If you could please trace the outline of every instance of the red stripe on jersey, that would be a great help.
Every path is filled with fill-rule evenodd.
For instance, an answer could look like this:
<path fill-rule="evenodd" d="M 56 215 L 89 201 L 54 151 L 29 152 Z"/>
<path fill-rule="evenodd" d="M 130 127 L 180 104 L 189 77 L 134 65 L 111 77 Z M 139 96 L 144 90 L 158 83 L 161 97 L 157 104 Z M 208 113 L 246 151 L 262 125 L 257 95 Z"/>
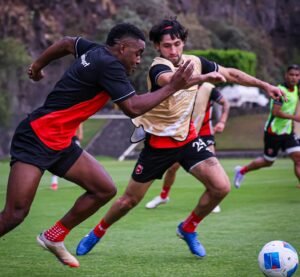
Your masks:
<path fill-rule="evenodd" d="M 104 106 L 110 98 L 107 92 L 102 91 L 93 98 L 87 101 L 81 102 L 67 109 L 55 111 L 36 119 L 31 122 L 31 126 L 34 131 L 39 138 L 45 145 L 54 150 L 61 150 L 67 147 L 71 144 L 71 140 L 75 133 L 80 123 L 84 121 Z"/>
<path fill-rule="evenodd" d="M 201 128 L 200 128 L 198 136 L 207 136 L 212 135 L 214 134 L 213 130 L 212 121 L 212 110 L 213 106 L 211 102 L 212 101 L 209 101 L 205 114 Z"/>
<path fill-rule="evenodd" d="M 179 141 L 175 140 L 171 137 L 164 137 L 153 135 L 150 136 L 150 138 L 149 143 L 151 147 L 156 148 L 177 148 L 183 146 L 196 138 L 197 138 L 197 132 L 196 130 L 193 122 L 190 123 L 189 132 L 187 138 L 183 141 Z"/>

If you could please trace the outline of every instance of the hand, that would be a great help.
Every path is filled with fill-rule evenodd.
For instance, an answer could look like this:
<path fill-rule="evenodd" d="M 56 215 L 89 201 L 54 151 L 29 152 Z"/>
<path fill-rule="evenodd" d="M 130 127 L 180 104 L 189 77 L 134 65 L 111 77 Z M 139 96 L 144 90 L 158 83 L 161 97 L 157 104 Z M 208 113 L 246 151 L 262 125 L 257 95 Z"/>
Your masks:
<path fill-rule="evenodd" d="M 27 73 L 30 79 L 32 79 L 34 81 L 38 81 L 44 78 L 44 74 L 43 70 L 35 70 L 33 64 L 31 64 L 28 69 Z"/>
<path fill-rule="evenodd" d="M 284 101 L 287 102 L 287 99 L 285 93 L 277 87 L 275 86 L 269 85 L 266 89 L 266 91 L 270 97 L 274 99 L 275 100 L 280 100 L 283 96 Z"/>
<path fill-rule="evenodd" d="M 177 91 L 184 88 L 188 85 L 189 81 L 191 78 L 194 70 L 194 66 L 190 59 L 182 65 L 180 65 L 178 69 L 172 77 L 169 84 Z"/>
<path fill-rule="evenodd" d="M 226 79 L 221 73 L 217 72 L 209 72 L 211 73 L 201 75 L 201 76 L 203 80 L 201 80 L 201 82 L 218 83 L 222 82 L 226 82 Z"/>
<path fill-rule="evenodd" d="M 214 132 L 217 133 L 222 133 L 225 127 L 225 123 L 222 121 L 218 122 L 214 127 Z"/>
<path fill-rule="evenodd" d="M 300 122 L 300 114 L 296 114 L 294 120 L 294 121 L 299 122 Z"/>

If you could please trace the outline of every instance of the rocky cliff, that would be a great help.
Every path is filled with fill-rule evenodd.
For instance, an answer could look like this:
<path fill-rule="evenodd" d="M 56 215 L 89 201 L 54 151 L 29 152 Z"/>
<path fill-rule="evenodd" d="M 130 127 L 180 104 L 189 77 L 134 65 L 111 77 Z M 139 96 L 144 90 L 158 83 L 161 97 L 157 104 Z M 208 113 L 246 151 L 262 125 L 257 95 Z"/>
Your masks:
<path fill-rule="evenodd" d="M 67 35 L 73 36 L 78 35 L 93 39 L 103 20 L 116 16 L 126 7 L 136 12 L 141 18 L 153 23 L 165 15 L 183 15 L 186 20 L 193 19 L 194 36 L 199 36 L 202 43 L 211 31 L 207 31 L 208 22 L 226 22 L 235 26 L 240 26 L 244 25 L 254 29 L 261 30 L 263 35 L 271 39 L 273 45 L 272 49 L 263 49 L 267 52 L 274 52 L 276 57 L 281 61 L 286 61 L 290 59 L 290 55 L 295 51 L 299 51 L 300 35 L 300 0 L 248 0 L 242 1 L 232 0 L 228 1 L 220 0 L 209 1 L 205 0 L 150 0 L 146 1 L 126 0 L 53 0 L 49 1 L 39 0 L 0 0 L 0 38 L 13 37 L 24 44 L 33 60 L 40 52 L 57 39 Z M 0 155 L 7 153 L 9 137 L 16 124 L 24 115 L 42 103 L 46 95 L 51 89 L 55 82 L 63 72 L 70 59 L 64 58 L 51 64 L 46 69 L 47 78 L 38 83 L 33 83 L 25 79 L 14 80 L 10 90 L 12 99 L 10 107 L 13 115 L 9 132 L 6 132 L 5 139 L 0 140 Z M 194 37 L 191 46 L 195 48 L 199 47 Z M 212 43 L 208 42 L 201 47 L 209 47 Z M 26 74 L 26 67 L 22 72 Z"/>

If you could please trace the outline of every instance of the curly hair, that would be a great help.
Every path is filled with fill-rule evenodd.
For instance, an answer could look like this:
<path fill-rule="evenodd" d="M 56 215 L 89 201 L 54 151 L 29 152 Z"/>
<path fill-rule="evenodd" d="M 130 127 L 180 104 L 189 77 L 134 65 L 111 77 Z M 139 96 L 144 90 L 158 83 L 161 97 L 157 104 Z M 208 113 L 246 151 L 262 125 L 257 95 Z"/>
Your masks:
<path fill-rule="evenodd" d="M 151 29 L 149 33 L 149 40 L 155 43 L 159 43 L 162 39 L 162 36 L 169 33 L 172 39 L 177 38 L 178 38 L 185 42 L 187 38 L 188 34 L 188 30 L 182 25 L 177 21 L 176 17 L 170 17 L 169 19 L 165 19 L 163 20 L 158 24 L 153 26 Z"/>

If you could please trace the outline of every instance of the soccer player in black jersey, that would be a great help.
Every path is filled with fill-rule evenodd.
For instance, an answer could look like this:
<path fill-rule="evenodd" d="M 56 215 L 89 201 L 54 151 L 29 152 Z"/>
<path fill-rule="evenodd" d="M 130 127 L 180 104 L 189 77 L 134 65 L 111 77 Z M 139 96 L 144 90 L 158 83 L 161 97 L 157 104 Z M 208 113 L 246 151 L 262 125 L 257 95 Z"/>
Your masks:
<path fill-rule="evenodd" d="M 44 77 L 42 69 L 52 61 L 72 53 L 76 58 L 47 97 L 43 105 L 31 113 L 20 123 L 15 132 L 11 145 L 11 168 L 8 181 L 6 201 L 4 208 L 0 214 L 0 236 L 4 235 L 20 224 L 28 214 L 42 176 L 45 170 L 73 182 L 82 187 L 85 191 L 76 201 L 69 211 L 49 229 L 41 233 L 37 238 L 38 243 L 43 247 L 53 253 L 62 263 L 71 267 L 78 267 L 79 263 L 75 257 L 68 252 L 64 245 L 64 239 L 71 229 L 81 223 L 109 201 L 116 193 L 116 187 L 109 175 L 96 159 L 80 148 L 72 139 L 78 126 L 85 120 L 104 106 L 109 99 L 116 103 L 125 114 L 131 117 L 136 117 L 148 111 L 172 94 L 189 84 L 191 76 L 194 70 L 193 65 L 188 61 L 182 65 L 169 84 L 153 93 L 137 95 L 127 76 L 133 72 L 140 62 L 145 46 L 145 39 L 143 33 L 134 25 L 123 23 L 112 28 L 108 35 L 106 45 L 100 45 L 79 37 L 75 38 L 67 37 L 55 43 L 44 51 L 31 65 L 28 70 L 29 77 L 36 82 Z M 220 74 L 212 76 L 218 81 L 225 81 L 224 77 Z M 199 81 L 206 81 L 204 76 L 199 76 Z"/>

